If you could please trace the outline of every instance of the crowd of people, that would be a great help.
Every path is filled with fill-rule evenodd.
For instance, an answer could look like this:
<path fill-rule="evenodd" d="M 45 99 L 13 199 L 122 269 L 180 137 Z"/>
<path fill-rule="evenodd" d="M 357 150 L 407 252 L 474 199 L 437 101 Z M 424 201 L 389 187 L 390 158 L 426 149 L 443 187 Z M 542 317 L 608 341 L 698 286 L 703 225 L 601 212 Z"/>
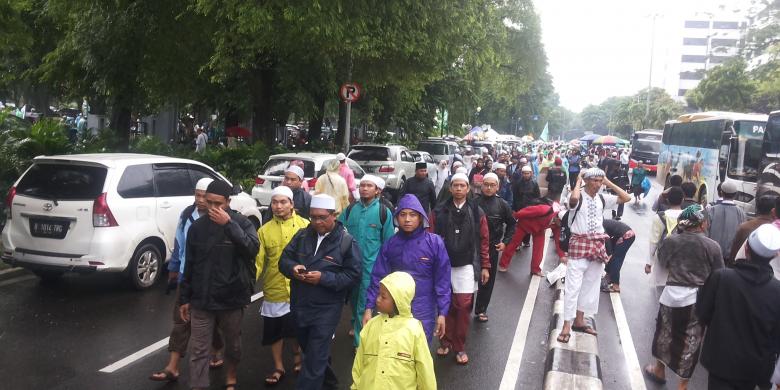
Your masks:
<path fill-rule="evenodd" d="M 257 280 L 262 280 L 262 345 L 269 347 L 274 364 L 264 382 L 272 387 L 290 375 L 284 365 L 285 344 L 291 352 L 297 389 L 337 389 L 340 382 L 331 366 L 331 344 L 345 304 L 351 309 L 350 333 L 355 353 L 351 381 L 353 389 L 436 389 L 432 355 L 452 356 L 459 365 L 468 365 L 467 338 L 472 320 L 486 322 L 497 273 L 508 272 L 515 252 L 532 246 L 529 275 L 540 278 L 548 228 L 560 262 L 566 265 L 563 324 L 556 341 L 568 344 L 573 332 L 598 335 L 585 319 L 598 311 L 600 292 L 620 293 L 620 268 L 634 241 L 647 238 L 650 250 L 644 270 L 662 290 L 652 350 L 656 361 L 644 368 L 648 379 L 664 384 L 666 367 L 682 378 L 679 388 L 685 388 L 699 359 L 709 370 L 710 388 L 746 389 L 780 382 L 780 367 L 770 379 L 780 346 L 780 305 L 775 298 L 780 291 L 770 263 L 780 249 L 780 199 L 762 197 L 757 200 L 757 218 L 749 220 L 734 203 L 735 184 L 727 180 L 719 187 L 720 200 L 704 208 L 693 200 L 690 185 L 675 177 L 652 205 L 657 212 L 648 237 L 641 237 L 621 220 L 624 204 L 647 196 L 647 172 L 641 163 L 629 171 L 627 150 L 603 148 L 585 149 L 555 142 L 522 150 L 455 155 L 440 163 L 437 183 L 429 180 L 426 163 L 418 163 L 415 174 L 396 195 L 395 205 L 387 200 L 384 179 L 367 173 L 357 181 L 341 153 L 318 179 L 312 195 L 308 193 L 301 166 L 294 162 L 285 170 L 283 184 L 273 189 L 269 216 L 258 230 L 245 218 L 229 208 L 230 188 L 222 182 L 203 179 L 196 184 L 194 204 L 183 211 L 169 268 L 169 280 L 178 283 L 167 365 L 149 378 L 160 382 L 178 379 L 180 358 L 189 352 L 189 385 L 196 389 L 209 388 L 209 369 L 225 365 L 226 389 L 235 389 L 236 367 L 241 358 L 241 321 Z"/>

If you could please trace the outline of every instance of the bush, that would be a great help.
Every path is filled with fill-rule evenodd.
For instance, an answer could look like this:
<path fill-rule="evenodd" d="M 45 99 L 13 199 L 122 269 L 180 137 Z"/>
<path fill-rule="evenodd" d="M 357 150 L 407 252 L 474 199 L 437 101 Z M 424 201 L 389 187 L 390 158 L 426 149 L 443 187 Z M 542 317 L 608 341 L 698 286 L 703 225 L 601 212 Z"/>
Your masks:
<path fill-rule="evenodd" d="M 203 153 L 193 153 L 188 157 L 202 162 L 210 166 L 219 172 L 235 184 L 242 184 L 245 190 L 250 191 L 254 183 L 254 179 L 261 170 L 271 153 L 271 151 L 263 143 L 257 143 L 253 145 L 240 145 L 236 148 L 210 147 Z"/>

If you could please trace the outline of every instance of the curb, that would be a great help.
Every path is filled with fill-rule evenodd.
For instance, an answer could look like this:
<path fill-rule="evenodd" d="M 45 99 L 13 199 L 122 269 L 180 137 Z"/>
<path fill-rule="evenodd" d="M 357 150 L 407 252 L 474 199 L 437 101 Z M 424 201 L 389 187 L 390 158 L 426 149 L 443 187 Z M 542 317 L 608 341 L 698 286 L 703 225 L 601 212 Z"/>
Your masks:
<path fill-rule="evenodd" d="M 23 268 L 19 267 L 14 267 L 7 269 L 0 271 L 0 281 L 3 281 L 18 277 L 30 273 Z"/>
<path fill-rule="evenodd" d="M 557 339 L 563 324 L 563 306 L 564 286 L 560 279 L 555 286 L 556 290 L 552 316 L 551 320 L 548 344 L 549 348 L 545 364 L 544 390 L 571 389 L 580 389 L 599 390 L 603 389 L 601 368 L 598 352 L 598 341 L 596 336 L 583 333 L 572 332 L 569 342 L 565 344 L 559 343 Z M 596 330 L 594 319 L 589 317 L 585 321 Z"/>

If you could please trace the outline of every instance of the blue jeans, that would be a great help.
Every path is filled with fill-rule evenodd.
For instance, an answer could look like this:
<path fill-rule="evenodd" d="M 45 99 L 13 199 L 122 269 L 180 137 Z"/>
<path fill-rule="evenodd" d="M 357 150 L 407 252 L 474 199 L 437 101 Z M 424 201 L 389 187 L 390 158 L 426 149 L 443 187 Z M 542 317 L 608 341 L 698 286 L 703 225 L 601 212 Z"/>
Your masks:
<path fill-rule="evenodd" d="M 625 258 L 629 249 L 635 241 L 635 237 L 631 237 L 631 238 L 622 242 L 614 247 L 612 257 L 605 269 L 612 283 L 620 284 L 620 271 Z"/>

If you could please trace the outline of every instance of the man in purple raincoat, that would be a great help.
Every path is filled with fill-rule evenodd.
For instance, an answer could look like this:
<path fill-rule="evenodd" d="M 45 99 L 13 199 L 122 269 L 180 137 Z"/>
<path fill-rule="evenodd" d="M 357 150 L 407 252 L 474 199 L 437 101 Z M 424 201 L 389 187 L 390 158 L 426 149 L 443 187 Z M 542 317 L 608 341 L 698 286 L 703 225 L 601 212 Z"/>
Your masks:
<path fill-rule="evenodd" d="M 416 285 L 415 295 L 412 304 L 412 313 L 415 318 L 421 321 L 427 337 L 430 343 L 433 335 L 441 338 L 445 331 L 445 318 L 449 310 L 451 293 L 451 276 L 450 261 L 442 238 L 425 230 L 428 220 L 427 214 L 415 195 L 407 194 L 401 198 L 394 214 L 399 231 L 381 247 L 372 271 L 371 281 L 367 291 L 366 308 L 363 320 L 364 324 L 371 318 L 378 292 L 380 280 L 392 272 L 401 271 L 409 273 L 415 281 Z"/>

